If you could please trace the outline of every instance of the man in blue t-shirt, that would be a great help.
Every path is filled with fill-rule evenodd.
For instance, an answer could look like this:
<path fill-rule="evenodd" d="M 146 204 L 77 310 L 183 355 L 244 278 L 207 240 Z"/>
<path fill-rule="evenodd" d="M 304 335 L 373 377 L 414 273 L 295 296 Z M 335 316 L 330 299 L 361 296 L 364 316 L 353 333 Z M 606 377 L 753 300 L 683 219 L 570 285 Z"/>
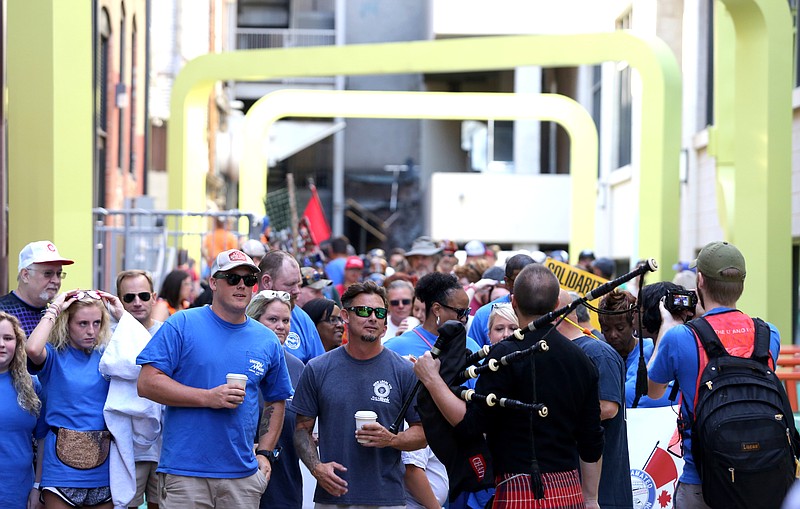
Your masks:
<path fill-rule="evenodd" d="M 303 372 L 291 405 L 297 413 L 294 443 L 298 454 L 317 481 L 314 501 L 319 505 L 404 507 L 406 503 L 403 481 L 403 466 L 400 452 L 420 449 L 426 445 L 425 435 L 413 404 L 403 414 L 410 427 L 394 435 L 387 429 L 400 413 L 404 402 L 411 396 L 416 380 L 410 363 L 381 344 L 380 339 L 385 332 L 387 309 L 385 290 L 371 281 L 351 285 L 342 297 L 342 317 L 349 327 L 349 342 L 310 361 Z M 374 412 L 378 420 L 356 429 L 354 415 L 362 411 Z M 312 434 L 316 419 L 319 419 L 319 452 Z"/>
<path fill-rule="evenodd" d="M 726 242 L 712 242 L 703 248 L 691 266 L 698 269 L 697 291 L 699 303 L 707 312 L 703 315 L 714 328 L 722 343 L 731 354 L 739 356 L 748 356 L 754 345 L 754 328 L 751 318 L 736 310 L 737 302 L 743 292 L 746 270 L 744 257 L 736 247 Z M 684 416 L 694 411 L 698 370 L 699 347 L 691 329 L 669 313 L 661 304 L 662 325 L 655 350 L 648 367 L 648 396 L 655 399 L 663 396 L 670 381 L 677 380 L 682 397 L 682 411 Z M 691 429 L 687 428 L 683 435 L 684 467 L 675 491 L 675 507 L 708 508 L 704 500 L 701 482 L 692 453 Z M 780 338 L 776 328 L 770 324 L 770 352 L 774 362 L 777 358 L 780 347 Z"/>
<path fill-rule="evenodd" d="M 259 265 L 259 291 L 265 290 L 282 291 L 289 293 L 291 297 L 291 312 L 290 331 L 283 345 L 286 351 L 298 358 L 305 363 L 325 352 L 321 339 L 314 323 L 305 311 L 296 305 L 296 300 L 300 293 L 302 281 L 302 277 L 299 265 L 293 256 L 285 251 L 275 250 L 267 253 L 262 259 Z"/>
<path fill-rule="evenodd" d="M 172 509 L 203 506 L 221 509 L 257 506 L 269 480 L 284 416 L 285 400 L 293 394 L 281 345 L 274 333 L 244 314 L 256 284 L 258 268 L 247 255 L 237 249 L 221 252 L 214 260 L 209 283 L 213 296 L 212 305 L 176 313 L 166 321 L 137 358 L 142 368 L 138 383 L 139 395 L 168 406 L 164 418 L 163 447 L 158 469 L 162 509 Z M 265 401 L 258 430 L 259 389 Z M 227 374 L 245 375 L 241 382 L 227 381 Z M 254 435 L 258 437 L 258 447 L 254 456 L 252 445 Z"/>

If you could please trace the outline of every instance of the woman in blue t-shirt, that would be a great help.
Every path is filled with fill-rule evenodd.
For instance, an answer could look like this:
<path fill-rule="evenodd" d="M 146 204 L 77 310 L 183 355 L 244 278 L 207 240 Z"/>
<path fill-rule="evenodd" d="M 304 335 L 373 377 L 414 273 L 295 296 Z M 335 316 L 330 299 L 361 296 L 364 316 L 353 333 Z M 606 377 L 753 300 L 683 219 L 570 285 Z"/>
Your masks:
<path fill-rule="evenodd" d="M 45 420 L 49 429 L 44 441 L 43 454 L 44 460 L 41 484 L 46 509 L 55 508 L 92 506 L 98 509 L 109 509 L 113 507 L 109 485 L 108 455 L 110 435 L 106 428 L 103 411 L 109 385 L 97 369 L 103 350 L 110 337 L 109 318 L 106 303 L 117 313 L 123 308 L 117 297 L 104 292 L 77 290 L 56 296 L 29 338 L 26 347 L 31 371 L 37 374 L 42 385 L 45 402 Z"/>
<path fill-rule="evenodd" d="M 37 507 L 39 502 L 39 490 L 34 488 L 33 452 L 32 441 L 42 406 L 38 394 L 40 387 L 37 380 L 26 371 L 27 357 L 25 350 L 25 335 L 16 317 L 0 311 L 0 427 L 4 436 L 0 442 L 0 476 L 3 480 L 4 487 L 0 492 L 0 507 L 18 508 Z"/>

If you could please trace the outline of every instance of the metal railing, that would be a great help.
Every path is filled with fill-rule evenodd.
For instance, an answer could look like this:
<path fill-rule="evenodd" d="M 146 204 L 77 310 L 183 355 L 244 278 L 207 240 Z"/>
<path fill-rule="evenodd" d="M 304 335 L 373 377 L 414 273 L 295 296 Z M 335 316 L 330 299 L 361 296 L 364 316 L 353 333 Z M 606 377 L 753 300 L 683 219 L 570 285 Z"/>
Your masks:
<path fill-rule="evenodd" d="M 233 210 L 217 212 L 197 212 L 132 209 L 109 210 L 96 207 L 93 211 L 94 225 L 94 243 L 93 258 L 95 271 L 93 275 L 94 288 L 114 292 L 116 276 L 122 270 L 139 269 L 151 272 L 157 291 L 165 275 L 177 266 L 179 249 L 189 247 L 198 250 L 207 234 L 211 233 L 208 218 L 232 219 L 234 223 L 231 230 L 245 238 L 258 238 L 260 234 L 259 219 L 253 214 Z M 191 254 L 198 257 L 197 266 L 198 274 L 204 261 L 199 259 L 199 252 Z M 249 232 L 243 235 L 236 232 Z"/>
<path fill-rule="evenodd" d="M 240 50 L 247 49 L 260 49 L 283 48 L 315 46 L 327 46 L 335 44 L 335 30 L 327 29 L 272 29 L 236 28 L 236 49 Z"/>

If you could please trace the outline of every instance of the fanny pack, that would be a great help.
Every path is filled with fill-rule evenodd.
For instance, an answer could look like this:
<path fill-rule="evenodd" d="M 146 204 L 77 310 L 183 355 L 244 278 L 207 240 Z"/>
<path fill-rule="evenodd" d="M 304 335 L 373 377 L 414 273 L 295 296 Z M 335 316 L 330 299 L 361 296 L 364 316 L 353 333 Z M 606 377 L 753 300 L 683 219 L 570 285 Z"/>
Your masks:
<path fill-rule="evenodd" d="M 77 469 L 84 470 L 93 469 L 103 464 L 108 457 L 112 436 L 109 430 L 81 431 L 55 427 L 51 430 L 56 436 L 56 454 L 58 459 L 67 466 Z"/>

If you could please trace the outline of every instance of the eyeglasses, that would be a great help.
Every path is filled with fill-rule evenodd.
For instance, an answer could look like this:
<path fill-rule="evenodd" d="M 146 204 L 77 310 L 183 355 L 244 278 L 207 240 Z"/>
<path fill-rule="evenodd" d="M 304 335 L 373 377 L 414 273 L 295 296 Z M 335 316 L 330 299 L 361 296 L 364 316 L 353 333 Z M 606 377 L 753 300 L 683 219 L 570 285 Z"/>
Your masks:
<path fill-rule="evenodd" d="M 57 276 L 61 280 L 66 278 L 67 273 L 63 271 L 45 270 L 44 271 L 34 268 L 27 268 L 28 271 L 39 272 L 45 279 L 49 280 L 53 278 L 53 276 Z"/>
<path fill-rule="evenodd" d="M 151 297 L 151 293 L 147 292 L 140 292 L 138 293 L 128 293 L 124 294 L 122 298 L 125 303 L 130 303 L 134 301 L 137 295 L 141 301 L 145 302 L 149 301 Z"/>
<path fill-rule="evenodd" d="M 90 290 L 84 291 L 85 290 L 80 290 L 72 294 L 68 294 L 68 298 L 74 298 L 77 300 L 82 300 L 85 298 L 90 298 L 96 300 L 101 300 L 102 298 L 98 292 L 94 290 Z"/>
<path fill-rule="evenodd" d="M 326 321 L 331 324 L 335 326 L 344 324 L 344 320 L 339 316 L 330 316 Z"/>
<path fill-rule="evenodd" d="M 368 306 L 353 306 L 346 309 L 355 313 L 359 317 L 364 318 L 368 318 L 374 311 L 376 319 L 382 319 L 386 318 L 387 314 L 387 309 L 382 307 L 375 308 Z"/>
<path fill-rule="evenodd" d="M 398 306 L 402 304 L 402 305 L 406 306 L 411 304 L 411 299 L 397 299 L 393 300 L 390 300 L 389 303 L 392 306 Z"/>
<path fill-rule="evenodd" d="M 468 316 L 471 308 L 459 308 L 453 307 L 443 303 L 439 302 L 441 306 L 451 310 L 457 314 L 457 320 L 461 320 Z"/>
<path fill-rule="evenodd" d="M 252 287 L 256 285 L 258 281 L 258 277 L 255 275 L 243 275 L 232 273 L 228 273 L 221 277 L 216 277 L 216 279 L 225 279 L 230 286 L 237 286 L 243 279 L 245 287 Z"/>
<path fill-rule="evenodd" d="M 263 290 L 258 293 L 256 297 L 260 297 L 266 300 L 278 299 L 287 303 L 291 301 L 291 296 L 288 292 L 282 291 L 267 290 Z M 246 280 L 244 284 L 247 284 Z M 252 286 L 251 284 L 247 286 Z"/>

